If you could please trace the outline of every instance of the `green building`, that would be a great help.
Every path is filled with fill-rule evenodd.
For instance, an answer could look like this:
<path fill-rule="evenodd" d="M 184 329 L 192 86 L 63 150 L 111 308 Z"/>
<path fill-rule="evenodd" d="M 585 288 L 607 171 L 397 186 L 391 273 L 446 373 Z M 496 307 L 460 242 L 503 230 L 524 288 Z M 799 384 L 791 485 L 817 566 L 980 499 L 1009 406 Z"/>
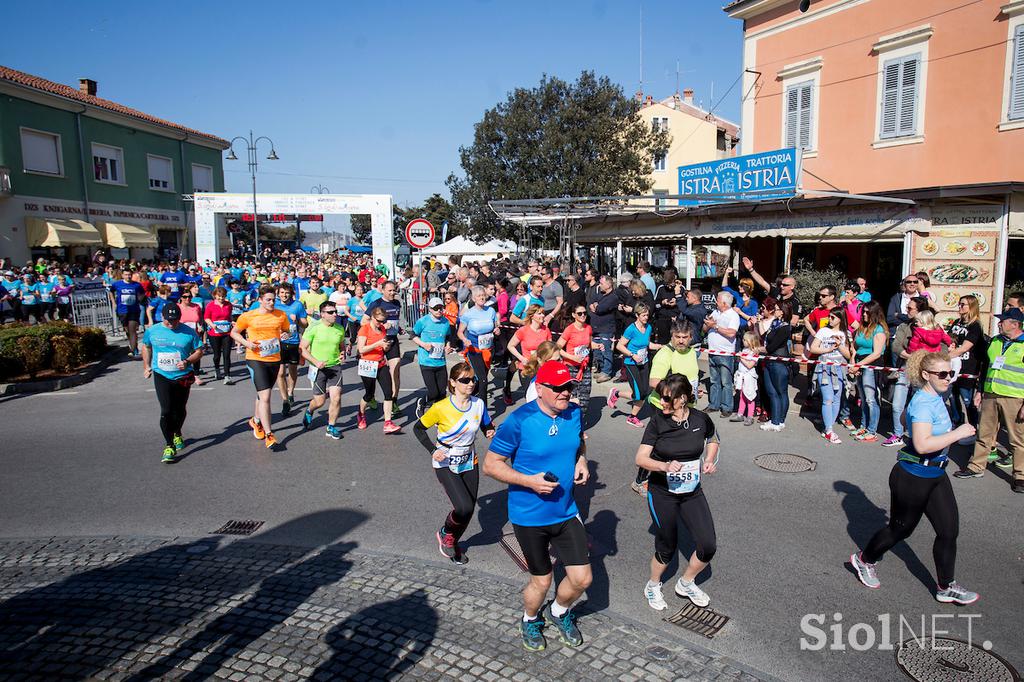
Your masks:
<path fill-rule="evenodd" d="M 98 249 L 109 249 L 114 257 L 141 257 L 195 256 L 192 203 L 183 196 L 198 191 L 224 192 L 222 153 L 230 144 L 224 139 L 172 123 L 97 96 L 97 82 L 82 78 L 79 89 L 0 66 L 0 256 L 8 256 L 18 265 L 41 255 L 54 255 L 70 260 L 85 260 Z"/>

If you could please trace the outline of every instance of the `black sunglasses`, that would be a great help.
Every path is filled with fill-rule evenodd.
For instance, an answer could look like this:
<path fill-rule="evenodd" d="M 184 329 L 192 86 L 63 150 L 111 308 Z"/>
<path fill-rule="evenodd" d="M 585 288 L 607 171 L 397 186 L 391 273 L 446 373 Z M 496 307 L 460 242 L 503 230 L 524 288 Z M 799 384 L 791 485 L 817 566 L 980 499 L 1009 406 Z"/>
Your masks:
<path fill-rule="evenodd" d="M 321 314 L 337 314 L 337 310 L 335 309 L 325 309 L 321 311 Z"/>
<path fill-rule="evenodd" d="M 439 311 L 443 309 L 443 306 L 434 306 L 429 309 L 436 311 Z"/>
<path fill-rule="evenodd" d="M 571 392 L 575 388 L 576 384 L 575 382 L 569 382 L 559 386 L 554 386 L 550 384 L 545 383 L 541 385 L 557 393 Z"/>
<path fill-rule="evenodd" d="M 586 311 L 575 311 L 573 314 L 577 316 L 584 316 L 586 315 Z"/>
<path fill-rule="evenodd" d="M 947 370 L 939 371 L 921 370 L 936 377 L 941 380 L 950 379 L 954 376 L 954 372 Z"/>
<path fill-rule="evenodd" d="M 461 377 L 456 379 L 455 381 L 461 384 L 467 385 L 478 382 L 477 376 L 472 376 L 470 377 Z"/>
<path fill-rule="evenodd" d="M 904 280 L 904 284 L 915 283 L 919 283 L 919 280 L 915 279 L 912 280 L 908 279 L 909 280 Z"/>

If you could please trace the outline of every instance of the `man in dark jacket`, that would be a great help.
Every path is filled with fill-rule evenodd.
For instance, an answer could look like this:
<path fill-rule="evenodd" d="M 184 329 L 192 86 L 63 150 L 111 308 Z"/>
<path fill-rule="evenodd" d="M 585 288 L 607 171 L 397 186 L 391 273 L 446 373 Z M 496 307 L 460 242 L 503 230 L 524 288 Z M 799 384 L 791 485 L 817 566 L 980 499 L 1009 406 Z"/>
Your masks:
<path fill-rule="evenodd" d="M 612 371 L 612 351 L 616 328 L 616 316 L 619 300 L 615 292 L 612 278 L 607 275 L 602 275 L 598 283 L 598 299 L 589 305 L 591 326 L 593 331 L 593 340 L 601 346 L 601 350 L 595 351 L 595 373 L 594 380 L 599 383 L 610 380 Z"/>
<path fill-rule="evenodd" d="M 708 310 L 701 300 L 701 290 L 698 288 L 694 288 L 686 292 L 685 298 L 685 302 L 680 304 L 680 309 L 679 318 L 684 319 L 689 321 L 693 327 L 693 334 L 691 345 L 695 347 L 700 345 L 703 340 L 702 333 L 704 321 L 708 314 Z"/>

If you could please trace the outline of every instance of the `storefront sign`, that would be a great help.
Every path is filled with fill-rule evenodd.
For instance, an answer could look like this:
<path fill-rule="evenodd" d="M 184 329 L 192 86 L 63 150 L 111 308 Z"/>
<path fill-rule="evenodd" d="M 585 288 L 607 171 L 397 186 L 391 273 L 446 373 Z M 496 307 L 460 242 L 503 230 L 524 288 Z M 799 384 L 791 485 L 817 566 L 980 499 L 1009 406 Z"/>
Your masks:
<path fill-rule="evenodd" d="M 679 195 L 708 195 L 680 200 L 680 205 L 695 206 L 742 200 L 746 201 L 787 198 L 794 196 L 800 181 L 800 155 L 795 148 L 777 150 L 678 167 Z"/>

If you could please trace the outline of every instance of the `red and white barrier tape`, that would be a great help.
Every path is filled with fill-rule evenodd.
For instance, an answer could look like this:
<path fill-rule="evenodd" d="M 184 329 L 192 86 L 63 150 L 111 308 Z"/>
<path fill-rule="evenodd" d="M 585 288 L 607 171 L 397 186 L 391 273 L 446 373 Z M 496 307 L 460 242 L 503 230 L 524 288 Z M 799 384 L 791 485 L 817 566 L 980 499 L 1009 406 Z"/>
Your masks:
<path fill-rule="evenodd" d="M 763 355 L 744 355 L 740 352 L 730 351 L 718 351 L 699 347 L 698 352 L 713 355 L 744 357 L 757 360 L 771 360 L 804 365 L 817 364 L 828 366 L 853 367 L 859 369 L 870 369 L 893 372 L 905 372 L 905 368 L 897 368 L 856 363 L 800 358 Z M 956 378 L 975 379 L 981 378 L 977 375 L 965 374 L 958 374 Z"/>

